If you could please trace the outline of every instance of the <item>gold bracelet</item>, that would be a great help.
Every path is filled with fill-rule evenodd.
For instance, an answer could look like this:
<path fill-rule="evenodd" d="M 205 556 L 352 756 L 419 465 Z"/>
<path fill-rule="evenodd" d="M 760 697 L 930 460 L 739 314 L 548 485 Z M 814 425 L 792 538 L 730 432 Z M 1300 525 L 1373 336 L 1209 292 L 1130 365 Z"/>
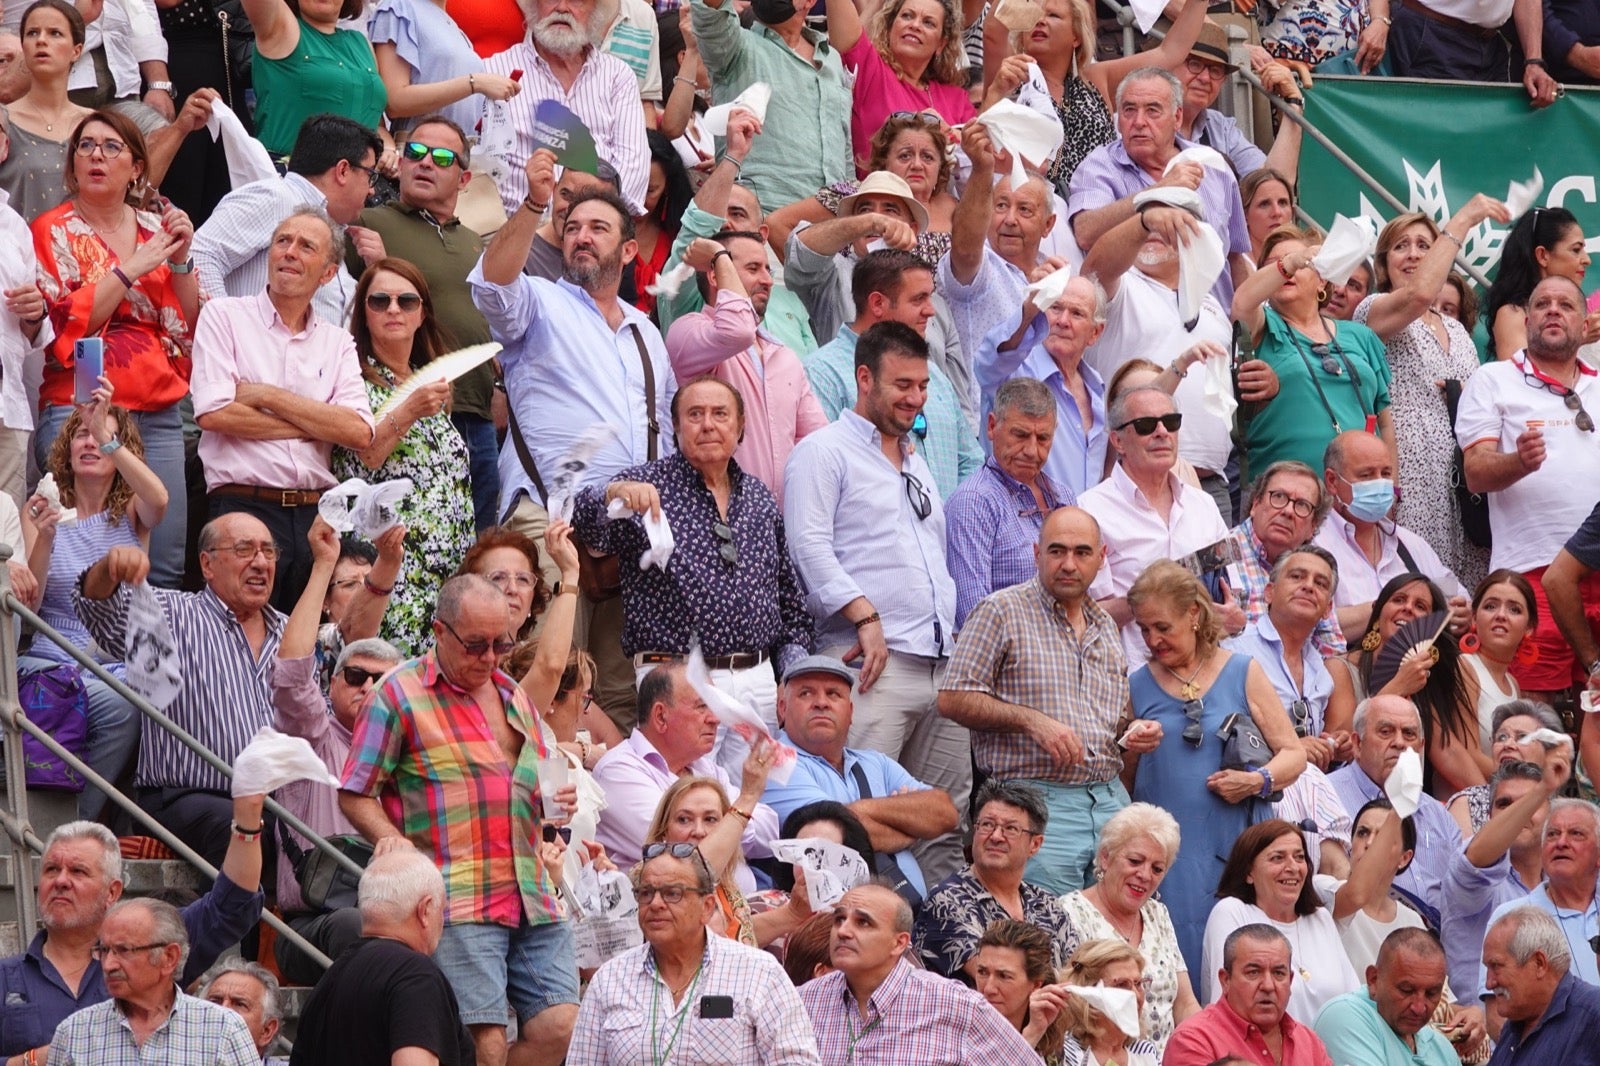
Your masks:
<path fill-rule="evenodd" d="M 468 77 L 469 83 L 469 95 L 476 94 L 475 85 L 474 74 L 469 73 Z"/>

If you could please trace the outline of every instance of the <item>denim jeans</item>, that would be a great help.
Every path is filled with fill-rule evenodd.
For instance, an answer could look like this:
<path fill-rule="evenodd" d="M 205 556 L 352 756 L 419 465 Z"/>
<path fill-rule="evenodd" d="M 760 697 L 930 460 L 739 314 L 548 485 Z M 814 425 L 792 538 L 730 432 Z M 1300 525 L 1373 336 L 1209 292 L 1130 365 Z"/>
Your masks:
<path fill-rule="evenodd" d="M 475 529 L 480 532 L 495 525 L 498 517 L 497 511 L 500 489 L 498 467 L 499 446 L 492 420 L 476 415 L 463 412 L 451 414 L 451 420 L 467 447 L 469 454 L 469 467 L 473 504 Z"/>

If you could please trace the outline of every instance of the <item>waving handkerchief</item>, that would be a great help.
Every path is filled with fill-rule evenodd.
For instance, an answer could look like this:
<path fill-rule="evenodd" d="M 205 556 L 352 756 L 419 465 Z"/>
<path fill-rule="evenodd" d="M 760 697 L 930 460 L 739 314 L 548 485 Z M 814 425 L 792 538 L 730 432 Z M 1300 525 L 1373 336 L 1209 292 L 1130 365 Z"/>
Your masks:
<path fill-rule="evenodd" d="M 653 565 L 665 573 L 676 544 L 664 509 L 658 518 L 647 512 L 640 516 L 650 547 L 640 556 L 639 567 L 643 571 Z M 608 517 L 613 520 L 629 517 L 635 514 L 621 499 L 611 500 L 607 510 Z"/>
<path fill-rule="evenodd" d="M 681 261 L 659 275 L 656 281 L 648 284 L 646 290 L 649 295 L 663 296 L 669 300 L 676 297 L 683 284 L 694 276 L 695 269 Z"/>
<path fill-rule="evenodd" d="M 611 958 L 642 943 L 643 935 L 637 919 L 638 906 L 627 875 L 619 870 L 597 870 L 591 865 L 584 865 L 570 892 L 577 912 L 573 925 L 577 963 L 582 968 L 596 968 Z M 568 854 L 580 849 L 570 848 Z"/>
<path fill-rule="evenodd" d="M 1028 78 L 1017 91 L 1015 99 L 1018 104 L 1027 107 L 1048 118 L 1059 120 L 1049 88 L 1037 63 L 1030 63 L 1028 67 Z"/>
<path fill-rule="evenodd" d="M 212 101 L 210 114 L 206 122 L 206 128 L 215 141 L 220 140 L 223 146 L 228 168 L 231 187 L 235 189 L 254 181 L 278 177 L 270 156 L 262 144 L 248 133 L 235 113 L 220 98 Z"/>
<path fill-rule="evenodd" d="M 1423 771 L 1420 758 L 1415 750 L 1409 749 L 1400 754 L 1393 769 L 1384 782 L 1384 791 L 1398 816 L 1402 818 L 1411 817 L 1419 808 L 1423 785 Z"/>
<path fill-rule="evenodd" d="M 743 108 L 751 112 L 760 121 L 764 123 L 767 109 L 772 93 L 771 86 L 762 82 L 754 82 L 731 102 L 709 108 L 702 117 L 701 125 L 714 136 L 726 136 L 728 120 L 735 108 Z"/>
<path fill-rule="evenodd" d="M 548 513 L 570 523 L 573 514 L 574 498 L 595 455 L 598 451 L 617 438 L 615 431 L 605 423 L 595 423 L 582 431 L 562 458 L 553 474 L 546 474 Z"/>
<path fill-rule="evenodd" d="M 1012 187 L 1018 187 L 1028 179 L 1023 161 L 1041 169 L 1061 146 L 1064 138 L 1064 131 L 1059 119 L 1048 118 L 1031 108 L 1009 100 L 1001 100 L 975 119 L 985 126 L 996 149 L 1008 151 L 1012 156 Z"/>
<path fill-rule="evenodd" d="M 1365 216 L 1353 218 L 1339 213 L 1312 264 L 1318 275 L 1332 285 L 1344 285 L 1356 268 L 1371 260 L 1376 250 L 1378 235 L 1375 223 Z"/>
<path fill-rule="evenodd" d="M 1193 162 L 1232 175 L 1232 169 L 1226 157 L 1215 149 L 1202 145 L 1193 145 L 1178 152 L 1168 163 L 1163 171 L 1163 175 L 1170 172 L 1173 167 L 1183 162 Z"/>
<path fill-rule="evenodd" d="M 1203 217 L 1203 206 L 1197 191 L 1181 187 L 1162 186 L 1144 189 L 1134 195 L 1133 202 L 1136 209 L 1151 204 L 1160 204 L 1187 210 L 1198 218 L 1198 231 L 1176 249 L 1179 263 L 1178 310 L 1187 330 L 1192 330 L 1197 322 L 1205 299 L 1226 265 L 1227 253 L 1219 234 Z"/>
<path fill-rule="evenodd" d="M 800 866 L 804 871 L 808 900 L 813 911 L 822 911 L 834 906 L 848 890 L 868 882 L 872 875 L 863 857 L 852 848 L 820 838 L 776 839 L 771 844 L 773 855 L 780 861 Z"/>
<path fill-rule="evenodd" d="M 52 473 L 45 473 L 40 479 L 36 487 L 36 492 L 59 511 L 58 525 L 65 525 L 76 521 L 77 517 L 75 509 L 71 508 L 63 508 L 58 485 Z"/>
<path fill-rule="evenodd" d="M 794 749 L 777 741 L 755 709 L 716 687 L 712 681 L 697 636 L 693 641 L 685 668 L 686 679 L 720 722 L 743 739 L 752 748 L 762 739 L 771 741 L 773 752 L 769 781 L 785 785 L 792 774 L 797 757 Z"/>
<path fill-rule="evenodd" d="M 1505 201 L 1513 222 L 1533 207 L 1544 188 L 1544 179 L 1537 165 L 1532 176 L 1528 181 L 1511 181 Z"/>
<path fill-rule="evenodd" d="M 351 478 L 327 492 L 318 500 L 319 515 L 337 532 L 355 532 L 364 539 L 372 540 L 400 522 L 398 503 L 413 491 L 415 485 L 410 478 L 399 478 L 372 486 L 360 478 Z"/>
<path fill-rule="evenodd" d="M 1136 1039 L 1140 1034 L 1139 1011 L 1135 994 L 1129 990 L 1107 987 L 1102 984 L 1094 986 L 1058 985 L 1061 990 L 1083 1000 L 1103 1015 L 1125 1035 Z"/>
<path fill-rule="evenodd" d="M 1141 34 L 1146 34 L 1157 22 L 1165 10 L 1165 6 L 1162 0 L 1129 0 L 1129 5 L 1134 13 L 1136 23 Z"/>
<path fill-rule="evenodd" d="M 1073 268 L 1069 265 L 1056 270 L 1028 286 L 1027 295 L 1039 310 L 1048 312 L 1060 301 L 1074 273 Z"/>
<path fill-rule="evenodd" d="M 237 796 L 267 794 L 295 781 L 311 781 L 337 789 L 340 783 L 304 738 L 281 733 L 269 727 L 262 727 L 235 758 L 233 766 L 232 795 Z"/>

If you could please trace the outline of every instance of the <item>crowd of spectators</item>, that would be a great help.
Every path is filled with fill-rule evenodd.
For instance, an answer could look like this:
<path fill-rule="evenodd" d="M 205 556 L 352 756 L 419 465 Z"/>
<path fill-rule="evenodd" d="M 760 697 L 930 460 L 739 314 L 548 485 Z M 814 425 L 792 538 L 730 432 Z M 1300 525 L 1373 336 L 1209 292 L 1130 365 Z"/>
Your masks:
<path fill-rule="evenodd" d="M 371 844 L 359 887 L 311 882 L 319 847 L 43 634 L 23 633 L 18 680 L 83 711 L 82 759 L 220 873 L 199 899 L 119 898 L 142 831 L 94 785 L 46 842 L 28 951 L 0 962 L 0 1057 L 10 1066 L 132 1062 L 531 1066 L 563 1063 L 1511 1064 L 1592 1061 L 1600 1003 L 1600 717 L 1600 390 L 1583 228 L 1568 210 L 1474 197 L 1448 218 L 1400 214 L 1349 276 L 1323 277 L 1322 234 L 1295 221 L 1301 126 L 1245 127 L 1216 106 L 1242 65 L 1291 113 L 1314 91 L 1312 69 L 1522 84 L 1532 109 L 1600 75 L 1600 20 L 1578 0 L 1278 0 L 1238 6 L 1175 0 L 1142 51 L 1106 57 L 1090 0 L 229 0 L 34 0 L 0 16 L 0 525 L 13 593 L 119 682 L 148 678 L 152 599 L 179 679 L 164 713 L 228 766 L 264 727 L 303 739 L 339 786 L 300 780 L 271 797 L 315 834 Z M 349 479 L 411 485 L 371 540 L 335 530 L 330 490 Z M 1508 228 L 1497 277 L 1481 295 L 1453 268 L 1464 241 L 1486 222 Z M 580 885 L 627 883 L 638 909 L 620 933 L 580 905 Z M 1018 106 L 1062 136 L 1044 159 L 1015 149 Z M 866 871 L 823 900 L 840 848 Z M 284 986 L 313 985 L 298 1019 L 286 1018 Z M 266 907 L 298 935 L 260 937 Z"/>

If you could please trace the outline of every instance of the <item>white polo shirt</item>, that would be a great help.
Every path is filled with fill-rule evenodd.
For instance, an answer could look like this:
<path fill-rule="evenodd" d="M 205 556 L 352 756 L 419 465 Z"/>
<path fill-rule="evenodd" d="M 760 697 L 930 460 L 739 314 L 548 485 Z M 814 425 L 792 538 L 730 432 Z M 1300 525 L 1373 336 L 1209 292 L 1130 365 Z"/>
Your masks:
<path fill-rule="evenodd" d="M 1080 496 L 1077 503 L 1099 522 L 1107 557 L 1088 592 L 1096 601 L 1125 595 L 1139 575 L 1154 561 L 1181 557 L 1224 539 L 1229 531 L 1210 495 L 1169 473 L 1174 502 L 1165 522 L 1118 462 L 1109 477 Z M 1122 627 L 1124 650 L 1131 669 L 1147 661 L 1150 655 L 1134 621 Z"/>
<path fill-rule="evenodd" d="M 1177 293 L 1135 268 L 1123 274 L 1107 307 L 1107 320 L 1101 338 L 1084 352 L 1083 361 L 1107 381 L 1127 362 L 1139 356 L 1165 368 L 1196 342 L 1210 340 L 1228 349 L 1231 342 L 1231 322 L 1214 294 L 1207 293 L 1195 329 L 1186 332 L 1177 309 Z M 1205 368 L 1197 365 L 1183 378 L 1173 397 L 1184 418 L 1179 447 L 1180 456 L 1196 467 L 1217 474 L 1224 472 L 1231 447 L 1231 424 L 1211 413 L 1205 405 Z"/>
<path fill-rule="evenodd" d="M 1523 350 L 1508 360 L 1483 366 L 1466 381 L 1458 411 L 1455 433 L 1464 452 L 1475 444 L 1494 445 L 1500 452 L 1515 453 L 1517 437 L 1533 423 L 1541 428 L 1547 453 L 1543 466 L 1501 491 L 1488 494 L 1493 545 L 1490 566 L 1524 572 L 1547 566 L 1600 499 L 1600 433 L 1578 430 L 1575 412 L 1567 408 L 1563 397 L 1525 376 L 1530 370 Z M 1600 373 L 1581 361 L 1576 392 L 1592 418 L 1600 419 Z"/>
<path fill-rule="evenodd" d="M 1330 512 L 1312 542 L 1334 555 L 1338 568 L 1338 586 L 1335 592 L 1334 606 L 1345 607 L 1371 603 L 1388 580 L 1414 569 L 1434 581 L 1447 596 L 1470 595 L 1425 539 L 1406 528 L 1385 522 L 1380 527 L 1381 556 L 1375 567 L 1355 538 L 1355 525 L 1335 511 Z M 1408 565 L 1398 549 L 1403 544 L 1416 566 Z"/>

